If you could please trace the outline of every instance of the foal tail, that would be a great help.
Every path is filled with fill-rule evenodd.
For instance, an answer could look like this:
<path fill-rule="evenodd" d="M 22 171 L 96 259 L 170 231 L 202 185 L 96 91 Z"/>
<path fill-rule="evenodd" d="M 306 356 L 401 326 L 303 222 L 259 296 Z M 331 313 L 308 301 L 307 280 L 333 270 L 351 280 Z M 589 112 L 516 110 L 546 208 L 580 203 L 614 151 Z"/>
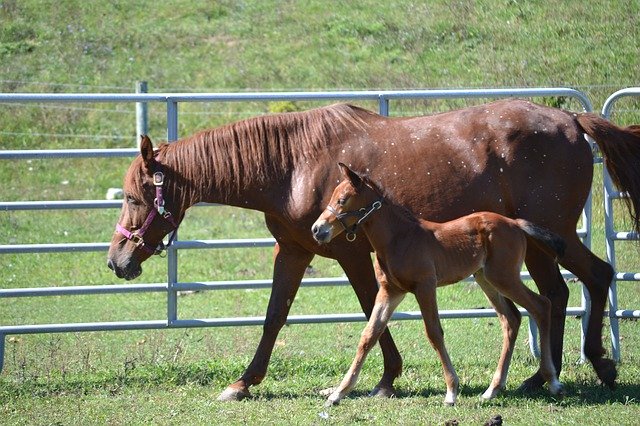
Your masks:
<path fill-rule="evenodd" d="M 640 233 L 640 125 L 634 125 L 623 128 L 619 127 L 595 114 L 589 113 L 577 114 L 577 120 L 585 133 L 595 140 L 603 156 L 604 162 L 614 184 L 620 191 L 629 193 L 629 197 L 625 198 L 627 208 L 632 218 L 634 230 Z"/>
<path fill-rule="evenodd" d="M 566 247 L 566 243 L 564 239 L 557 234 L 548 229 L 523 219 L 516 219 L 517 224 L 530 238 L 539 248 L 549 254 L 556 259 L 556 261 L 563 257 Z"/>

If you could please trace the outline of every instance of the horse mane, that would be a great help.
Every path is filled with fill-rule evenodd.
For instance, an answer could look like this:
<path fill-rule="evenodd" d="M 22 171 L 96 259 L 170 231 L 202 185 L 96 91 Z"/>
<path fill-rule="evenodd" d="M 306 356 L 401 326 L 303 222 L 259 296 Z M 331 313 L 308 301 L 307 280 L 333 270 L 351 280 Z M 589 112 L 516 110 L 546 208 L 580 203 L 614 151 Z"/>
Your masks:
<path fill-rule="evenodd" d="M 338 140 L 345 126 L 365 128 L 364 116 L 376 113 L 348 104 L 335 104 L 306 111 L 267 115 L 250 118 L 216 128 L 200 131 L 175 143 L 163 144 L 158 148 L 158 159 L 183 175 L 182 177 L 194 187 L 206 191 L 217 191 L 222 201 L 237 193 L 250 182 L 260 184 L 276 182 L 290 174 L 293 168 L 301 162 L 311 161 L 320 152 Z"/>

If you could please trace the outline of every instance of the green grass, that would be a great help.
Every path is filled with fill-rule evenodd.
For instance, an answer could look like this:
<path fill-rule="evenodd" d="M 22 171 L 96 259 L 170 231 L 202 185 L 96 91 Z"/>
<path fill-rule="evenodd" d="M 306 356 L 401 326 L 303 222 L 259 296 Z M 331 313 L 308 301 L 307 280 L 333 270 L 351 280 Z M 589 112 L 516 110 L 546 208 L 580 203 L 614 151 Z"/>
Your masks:
<path fill-rule="evenodd" d="M 147 80 L 151 91 L 218 92 L 292 90 L 466 88 L 568 86 L 584 91 L 598 110 L 609 94 L 622 87 L 638 85 L 640 9 L 639 2 L 527 2 L 510 0 L 410 2 L 328 2 L 221 1 L 209 2 L 106 2 L 10 0 L 0 2 L 0 92 L 133 92 L 135 80 Z M 457 407 L 443 408 L 444 386 L 441 369 L 418 321 L 395 322 L 390 327 L 405 361 L 404 375 L 397 380 L 398 398 L 386 400 L 364 398 L 383 372 L 379 348 L 373 349 L 356 390 L 324 420 L 319 417 L 323 402 L 317 391 L 338 383 L 350 363 L 363 323 L 286 326 L 279 335 L 266 380 L 252 389 L 254 399 L 226 405 L 214 399 L 250 362 L 261 334 L 261 327 L 74 333 L 6 336 L 5 368 L 0 376 L 0 424 L 440 424 L 456 418 L 461 424 L 481 424 L 500 413 L 508 424 L 637 424 L 640 396 L 640 340 L 637 321 L 621 321 L 622 355 L 618 388 L 612 392 L 598 385 L 591 366 L 579 364 L 580 320 L 567 317 L 563 374 L 568 396 L 559 401 L 543 391 L 532 395 L 520 395 L 515 388 L 537 368 L 529 353 L 525 326 L 521 329 L 505 395 L 483 405 L 478 398 L 490 380 L 498 354 L 499 326 L 495 319 L 445 320 L 446 342 L 461 379 L 462 393 Z M 132 147 L 135 143 L 135 117 L 133 104 L 71 104 L 50 105 L 0 104 L 0 149 Z M 0 166 L 1 201 L 101 199 L 109 187 L 119 187 L 130 159 L 4 160 Z M 0 303 L 0 325 L 14 324 L 161 319 L 166 315 L 166 294 L 16 298 Z M 0 215 L 0 244 L 109 241 L 118 214 L 116 210 L 4 212 Z M 105 253 L 6 255 L 0 256 L 0 285 L 6 288 L 114 284 L 115 278 L 105 265 Z M 272 253 L 269 249 L 184 251 L 179 256 L 181 281 L 271 278 Z M 181 239 L 269 237 L 260 213 L 224 207 L 208 207 L 191 210 L 181 229 Z M 179 297 L 179 318 L 196 318 L 265 315 L 269 290 L 232 290 Z M 180 135 L 270 111 L 311 108 L 315 102 L 275 103 L 180 104 Z M 360 312 L 356 297 L 349 287 L 300 289 L 291 314 Z M 484 296 L 472 284 L 459 284 L 439 291 L 440 309 L 487 306 Z M 393 101 L 392 115 L 409 115 L 441 111 L 485 101 L 481 100 Z M 604 257 L 601 176 L 597 165 L 594 189 L 594 252 Z M 154 142 L 166 139 L 166 113 L 163 104 L 150 104 L 150 132 Z M 613 119 L 620 124 L 640 123 L 639 99 L 621 100 Z M 167 263 L 156 257 L 144 264 L 145 273 L 134 282 L 164 282 Z M 620 309 L 640 306 L 640 287 L 631 282 L 619 284 Z M 618 270 L 638 270 L 638 246 L 619 244 Z M 336 262 L 316 257 L 311 272 L 323 276 L 343 276 Z M 538 98 L 539 102 L 579 110 L 575 100 Z M 579 284 L 571 283 L 570 307 L 580 305 Z M 616 202 L 616 220 L 623 230 L 628 219 Z M 415 302 L 408 297 L 400 310 L 417 310 Z M 360 102 L 373 110 L 376 103 Z"/>

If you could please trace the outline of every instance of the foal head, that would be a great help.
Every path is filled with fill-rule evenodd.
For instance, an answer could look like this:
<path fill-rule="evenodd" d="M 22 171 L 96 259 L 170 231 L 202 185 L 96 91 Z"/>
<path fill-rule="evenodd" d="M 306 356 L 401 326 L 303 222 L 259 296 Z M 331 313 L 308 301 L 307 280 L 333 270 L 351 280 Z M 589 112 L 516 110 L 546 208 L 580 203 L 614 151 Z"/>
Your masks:
<path fill-rule="evenodd" d="M 164 248 L 162 241 L 163 237 L 172 231 L 176 230 L 183 213 L 177 204 L 175 198 L 175 182 L 171 183 L 171 178 L 167 179 L 168 168 L 161 165 L 156 158 L 151 141 L 147 136 L 143 136 L 141 143 L 141 155 L 135 158 L 126 173 L 123 186 L 124 198 L 121 214 L 108 251 L 108 266 L 119 278 L 134 279 L 142 273 L 141 263 L 152 255 L 161 253 Z"/>
<path fill-rule="evenodd" d="M 382 205 L 381 196 L 377 188 L 366 178 L 353 171 L 343 163 L 339 163 L 340 168 L 343 179 L 334 190 L 327 207 L 312 226 L 312 233 L 318 243 L 327 243 L 345 231 L 347 240 L 352 241 L 356 238 L 357 227 Z"/>

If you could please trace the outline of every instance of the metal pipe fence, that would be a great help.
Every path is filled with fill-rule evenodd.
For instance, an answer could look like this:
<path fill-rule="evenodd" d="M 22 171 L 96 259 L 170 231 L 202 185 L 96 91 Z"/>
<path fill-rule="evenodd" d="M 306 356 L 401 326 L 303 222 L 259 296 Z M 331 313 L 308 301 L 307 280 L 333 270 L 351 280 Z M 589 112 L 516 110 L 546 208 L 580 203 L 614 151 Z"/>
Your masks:
<path fill-rule="evenodd" d="M 626 318 L 640 318 L 640 309 L 618 309 L 617 283 L 621 281 L 640 282 L 640 273 L 632 272 L 618 272 L 616 266 L 616 242 L 633 241 L 640 241 L 640 236 L 634 232 L 616 230 L 614 219 L 614 201 L 626 198 L 628 194 L 615 190 L 610 175 L 604 167 L 603 176 L 605 215 L 605 237 L 607 261 L 611 264 L 616 271 L 609 289 L 609 307 L 610 329 L 612 348 L 612 356 L 615 361 L 620 361 L 620 348 L 619 319 Z M 604 102 L 601 115 L 605 118 L 610 119 L 617 101 L 624 97 L 640 97 L 640 87 L 621 89 L 613 94 Z"/>
<path fill-rule="evenodd" d="M 153 320 L 0 326 L 0 372 L 3 366 L 5 339 L 6 335 L 67 332 L 156 329 L 171 328 L 264 325 L 264 317 L 192 319 L 179 319 L 177 313 L 177 292 L 192 290 L 254 289 L 271 287 L 271 280 L 218 281 L 193 283 L 178 281 L 178 251 L 192 249 L 271 247 L 276 241 L 272 238 L 236 239 L 177 241 L 167 249 L 167 283 L 0 289 L 0 299 L 26 297 L 153 292 L 167 292 L 167 319 Z M 515 88 L 510 89 L 371 91 L 321 92 L 214 93 L 197 93 L 77 94 L 0 94 L 0 103 L 113 103 L 117 102 L 138 103 L 165 103 L 167 118 L 167 138 L 170 142 L 178 139 L 178 104 L 188 102 L 309 101 L 352 101 L 377 100 L 380 114 L 389 115 L 390 101 L 405 99 L 446 99 L 562 96 L 577 100 L 585 111 L 592 111 L 592 104 L 584 93 L 570 88 Z M 102 157 L 124 157 L 137 155 L 138 149 L 126 149 L 5 150 L 0 150 L 0 160 Z M 34 201 L 0 202 L 0 211 L 16 211 L 121 208 L 121 201 L 88 200 Z M 45 244 L 16 244 L 0 245 L 0 254 L 107 251 L 109 243 L 94 242 L 88 243 Z M 322 315 L 290 315 L 287 324 L 325 323 L 367 321 L 363 313 Z M 475 318 L 496 316 L 494 309 L 439 310 L 441 318 Z M 584 342 L 590 304 L 588 292 L 582 287 L 581 306 L 568 308 L 565 315 L 582 317 L 582 342 Z M 584 208 L 581 227 L 576 231 L 587 246 L 591 246 L 591 193 Z M 304 278 L 301 286 L 325 286 L 348 285 L 346 278 Z M 396 312 L 392 320 L 409 320 L 422 318 L 419 312 Z M 530 342 L 532 353 L 538 354 L 535 324 L 530 320 Z M 570 273 L 563 271 L 563 277 L 571 277 Z M 523 278 L 531 278 L 524 271 Z"/>

